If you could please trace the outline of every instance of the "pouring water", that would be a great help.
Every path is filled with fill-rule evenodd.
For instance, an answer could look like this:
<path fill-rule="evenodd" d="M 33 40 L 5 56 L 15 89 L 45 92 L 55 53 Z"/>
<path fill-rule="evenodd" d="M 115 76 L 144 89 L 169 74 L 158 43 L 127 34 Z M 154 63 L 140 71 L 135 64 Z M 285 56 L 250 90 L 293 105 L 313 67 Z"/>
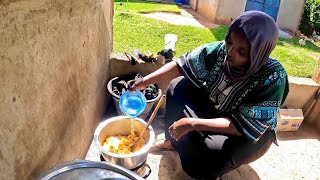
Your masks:
<path fill-rule="evenodd" d="M 130 117 L 131 121 L 131 129 L 130 131 L 132 136 L 134 133 L 134 118 L 135 118 L 141 114 L 145 110 L 146 106 L 146 100 L 144 96 L 141 92 L 137 90 L 132 90 L 134 91 L 126 91 L 125 94 L 124 92 L 120 98 L 119 104 L 121 111 L 125 114 Z"/>

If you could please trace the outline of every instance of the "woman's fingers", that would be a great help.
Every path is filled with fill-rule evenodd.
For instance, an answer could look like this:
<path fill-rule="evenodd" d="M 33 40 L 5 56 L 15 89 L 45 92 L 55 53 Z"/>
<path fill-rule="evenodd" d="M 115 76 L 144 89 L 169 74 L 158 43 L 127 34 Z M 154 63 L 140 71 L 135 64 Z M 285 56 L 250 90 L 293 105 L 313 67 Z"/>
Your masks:
<path fill-rule="evenodd" d="M 173 125 L 176 123 L 173 123 L 169 128 L 169 133 L 171 137 L 177 141 L 178 141 L 179 137 L 178 133 L 175 126 Z"/>
<path fill-rule="evenodd" d="M 134 90 L 136 85 L 135 80 L 130 80 L 126 83 L 128 84 L 128 89 L 129 91 L 133 91 Z"/>
<path fill-rule="evenodd" d="M 134 80 L 130 80 L 127 82 L 129 91 L 133 91 L 134 89 L 141 90 L 145 89 L 145 85 L 143 85 L 143 80 L 141 77 L 140 79 Z"/>

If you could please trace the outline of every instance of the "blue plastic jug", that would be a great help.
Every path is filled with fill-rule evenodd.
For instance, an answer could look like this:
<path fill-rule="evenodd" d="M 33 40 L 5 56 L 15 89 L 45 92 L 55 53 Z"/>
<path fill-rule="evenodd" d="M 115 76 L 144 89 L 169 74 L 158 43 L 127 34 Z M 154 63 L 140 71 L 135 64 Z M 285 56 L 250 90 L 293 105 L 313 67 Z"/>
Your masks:
<path fill-rule="evenodd" d="M 119 106 L 122 112 L 132 118 L 139 116 L 145 110 L 146 106 L 146 99 L 144 95 L 139 91 L 137 90 L 130 91 L 132 92 L 127 91 L 121 95 L 119 102 Z"/>

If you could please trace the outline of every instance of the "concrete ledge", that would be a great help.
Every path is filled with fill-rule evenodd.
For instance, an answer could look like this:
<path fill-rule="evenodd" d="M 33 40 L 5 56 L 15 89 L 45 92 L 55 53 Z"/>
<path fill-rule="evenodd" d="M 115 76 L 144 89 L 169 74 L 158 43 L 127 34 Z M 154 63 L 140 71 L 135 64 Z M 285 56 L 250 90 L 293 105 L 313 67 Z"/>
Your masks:
<path fill-rule="evenodd" d="M 303 109 L 304 113 L 305 113 L 308 108 L 312 103 L 314 99 L 316 94 L 320 89 L 320 85 L 312 79 L 308 78 L 289 77 L 289 90 L 290 90 L 287 98 L 284 104 L 283 105 L 284 107 L 293 108 L 298 108 Z M 314 105 L 308 116 L 306 117 L 305 118 L 304 122 L 312 124 L 316 126 L 319 131 L 320 129 L 320 103 L 319 101 L 314 104 Z"/>
<path fill-rule="evenodd" d="M 289 93 L 287 98 L 283 106 L 285 106 L 289 108 L 298 108 L 303 109 L 307 103 L 311 100 L 319 89 L 320 85 L 311 79 L 307 78 L 306 78 L 289 77 Z"/>

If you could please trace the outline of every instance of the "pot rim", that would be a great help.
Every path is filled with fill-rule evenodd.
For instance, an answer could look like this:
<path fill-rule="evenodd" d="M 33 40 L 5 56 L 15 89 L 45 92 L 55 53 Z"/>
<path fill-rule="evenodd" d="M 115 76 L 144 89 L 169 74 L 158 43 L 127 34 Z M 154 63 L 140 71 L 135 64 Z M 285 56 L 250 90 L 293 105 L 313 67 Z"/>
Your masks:
<path fill-rule="evenodd" d="M 144 145 L 141 149 L 136 152 L 128 154 L 123 155 L 110 152 L 104 149 L 102 145 L 100 144 L 99 139 L 99 135 L 102 129 L 108 124 L 115 121 L 123 119 L 130 119 L 130 117 L 128 116 L 118 116 L 111 118 L 107 119 L 99 124 L 99 125 L 96 129 L 94 135 L 94 142 L 97 147 L 98 147 L 99 151 L 109 156 L 119 158 L 130 158 L 138 156 L 136 155 L 141 155 L 147 153 L 153 144 L 155 139 L 155 133 L 151 125 L 148 127 L 149 131 L 149 135 L 150 135 L 148 143 Z M 145 125 L 146 127 L 147 123 L 148 122 L 146 122 L 140 118 L 135 118 L 135 120 Z"/>

